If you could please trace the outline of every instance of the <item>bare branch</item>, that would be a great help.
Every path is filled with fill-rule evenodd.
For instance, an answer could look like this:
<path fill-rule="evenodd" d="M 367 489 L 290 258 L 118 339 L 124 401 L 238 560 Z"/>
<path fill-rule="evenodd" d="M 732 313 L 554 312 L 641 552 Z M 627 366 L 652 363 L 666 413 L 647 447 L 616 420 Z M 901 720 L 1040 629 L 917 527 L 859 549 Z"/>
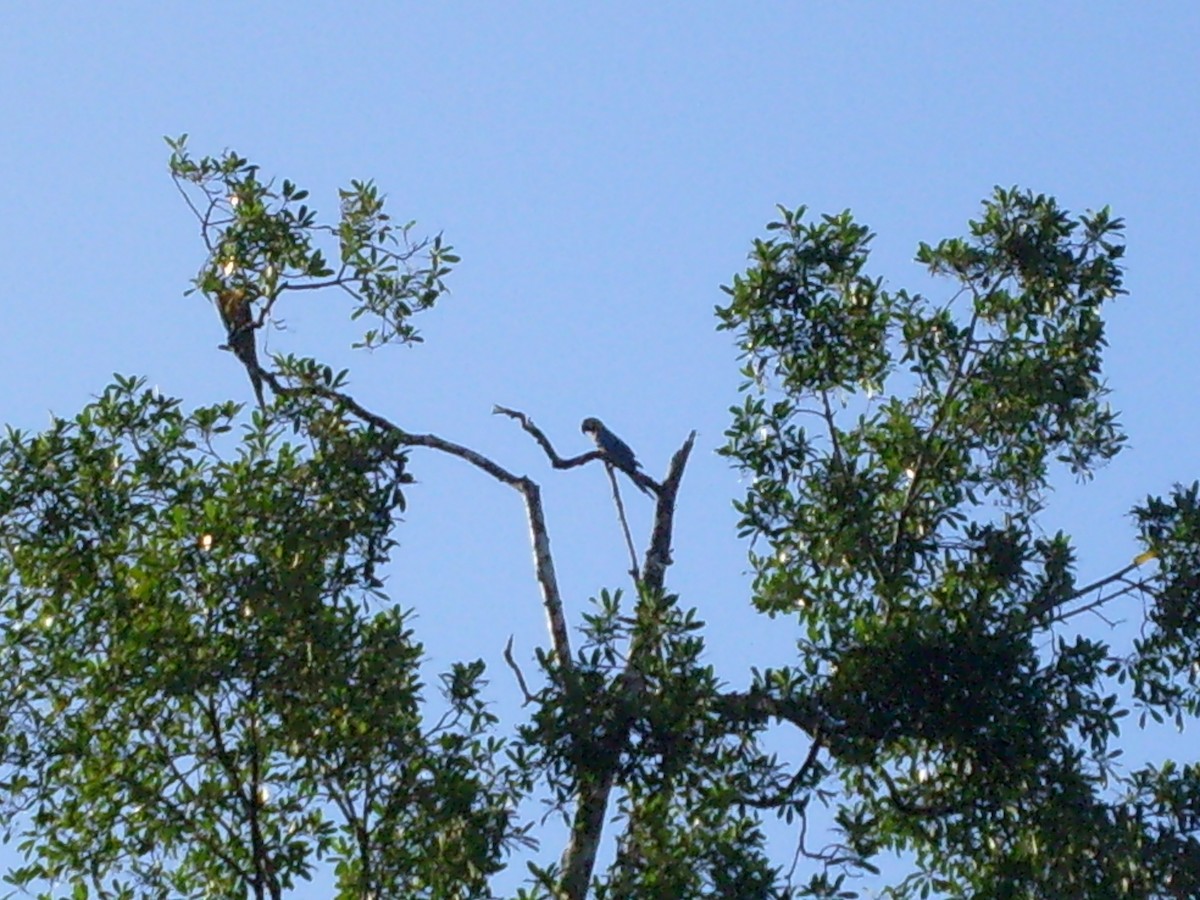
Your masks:
<path fill-rule="evenodd" d="M 294 284 L 290 282 L 283 282 L 279 287 L 280 293 L 287 292 L 293 292 L 314 290 L 318 290 L 330 287 L 340 287 L 344 286 L 344 282 L 343 275 L 347 266 L 343 265 L 335 278 L 325 281 L 318 281 L 301 284 Z"/>
<path fill-rule="evenodd" d="M 614 501 L 631 561 L 629 573 L 634 582 L 635 590 L 638 586 L 638 570 L 637 557 L 619 489 L 615 471 L 613 465 L 606 465 L 606 471 L 612 487 Z"/>
<path fill-rule="evenodd" d="M 536 426 L 526 414 L 495 404 L 492 413 L 498 415 L 504 415 L 519 421 L 525 431 L 532 435 L 542 448 L 554 469 L 570 469 L 597 460 L 609 461 L 601 450 L 596 449 L 573 457 L 565 458 L 559 456 L 542 430 Z M 635 469 L 625 473 L 642 489 L 656 495 L 661 491 L 661 486 L 646 474 Z"/>
<path fill-rule="evenodd" d="M 680 449 L 673 455 L 666 477 L 657 492 L 658 498 L 656 506 L 655 523 L 650 545 L 643 560 L 642 583 L 655 593 L 660 593 L 664 587 L 666 568 L 672 563 L 671 545 L 676 496 L 682 476 L 696 437 L 696 432 L 692 431 Z"/>
<path fill-rule="evenodd" d="M 203 226 L 206 220 L 205 215 L 200 212 L 193 202 L 190 195 L 184 188 L 178 175 L 172 175 L 172 180 L 177 190 L 186 204 Z M 206 229 L 202 227 L 201 232 L 202 236 L 205 240 L 206 244 L 208 243 Z"/>
<path fill-rule="evenodd" d="M 497 405 L 493 405 L 492 415 L 504 415 L 519 421 L 523 429 L 534 438 L 545 453 L 553 468 L 558 469 L 566 469 L 578 466 L 596 459 L 604 459 L 603 454 L 598 450 L 593 450 L 575 457 L 565 458 L 559 456 L 551 443 L 542 430 L 533 423 L 532 419 L 522 412 Z"/>
<path fill-rule="evenodd" d="M 798 789 L 803 785 L 804 781 L 815 766 L 820 752 L 823 747 L 823 741 L 819 732 L 813 739 L 805 760 L 786 785 L 777 789 L 774 796 L 768 797 L 744 798 L 743 802 L 748 806 L 758 809 L 773 809 L 783 805 L 791 800 Z"/>
<path fill-rule="evenodd" d="M 368 410 L 347 394 L 314 384 L 296 388 L 283 386 L 271 373 L 259 370 L 275 392 L 285 396 L 314 395 L 335 403 L 361 421 L 394 436 L 401 445 L 425 447 L 460 458 L 520 493 L 525 503 L 535 564 L 535 574 L 540 586 L 555 657 L 564 669 L 569 669 L 572 664 L 568 631 L 560 592 L 554 567 L 539 486 L 529 478 L 512 473 L 484 455 L 463 446 L 431 434 L 414 434 L 406 431 L 382 416 Z"/>
<path fill-rule="evenodd" d="M 1123 568 L 1082 588 L 1076 590 L 1064 596 L 1047 598 L 1029 611 L 1033 618 L 1037 619 L 1081 597 L 1115 582 L 1124 580 L 1125 576 L 1140 566 L 1143 561 L 1140 557 Z M 1096 607 L 1121 594 L 1127 593 L 1135 587 L 1145 584 L 1145 582 L 1138 582 L 1125 589 L 1071 613 L 1064 614 L 1061 618 Z"/>

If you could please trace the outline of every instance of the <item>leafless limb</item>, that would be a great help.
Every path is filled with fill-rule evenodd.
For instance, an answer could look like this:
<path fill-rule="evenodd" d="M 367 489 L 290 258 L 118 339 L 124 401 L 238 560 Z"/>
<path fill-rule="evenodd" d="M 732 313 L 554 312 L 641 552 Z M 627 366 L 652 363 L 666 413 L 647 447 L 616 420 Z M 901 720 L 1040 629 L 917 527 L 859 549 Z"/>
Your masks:
<path fill-rule="evenodd" d="M 321 385 L 286 386 L 272 373 L 258 369 L 264 380 L 281 396 L 315 396 L 332 403 L 361 422 L 393 436 L 402 447 L 424 447 L 459 458 L 519 492 L 524 497 L 535 561 L 535 571 L 541 590 L 555 657 L 564 671 L 572 669 L 569 636 L 551 553 L 539 486 L 529 478 L 516 475 L 480 453 L 435 435 L 410 433 L 341 392 Z M 614 748 L 613 763 L 607 770 L 588 776 L 578 792 L 569 841 L 562 857 L 561 896 L 569 900 L 585 900 L 594 869 L 611 792 L 616 778 L 616 763 L 629 743 L 633 721 L 631 715 L 615 723 L 607 746 Z M 673 456 L 662 485 L 655 484 L 656 505 L 654 526 L 641 569 L 639 603 L 654 602 L 662 597 L 666 571 L 671 563 L 671 543 L 676 495 L 697 434 L 693 431 Z M 573 458 L 561 458 L 543 433 L 521 412 L 497 406 L 492 411 L 515 419 L 537 440 L 555 469 L 571 468 L 604 456 L 597 450 Z M 658 648 L 634 644 L 619 680 L 626 694 L 625 705 L 628 710 L 639 709 L 645 688 L 638 662 Z M 511 662 L 511 641 L 505 656 L 516 672 L 527 699 L 531 697 L 517 668 Z"/>
<path fill-rule="evenodd" d="M 535 574 L 539 584 L 555 657 L 564 670 L 572 667 L 569 636 L 559 587 L 553 562 L 539 485 L 527 477 L 516 475 L 480 453 L 432 434 L 414 434 L 399 427 L 386 418 L 365 408 L 350 396 L 339 391 L 319 385 L 296 387 L 285 386 L 271 373 L 258 369 L 262 376 L 277 394 L 285 396 L 313 395 L 334 403 L 357 419 L 395 437 L 400 445 L 424 447 L 460 458 L 520 493 L 525 503 L 535 564 Z"/>
<path fill-rule="evenodd" d="M 1136 582 L 1125 581 L 1125 576 L 1152 558 L 1149 554 L 1142 554 L 1132 562 L 1116 572 L 1060 597 L 1048 597 L 1030 610 L 1032 618 L 1036 620 L 1073 601 L 1116 582 L 1124 582 L 1126 587 L 1109 595 L 1103 596 L 1095 602 L 1056 617 L 1060 620 L 1096 608 L 1114 598 L 1138 589 L 1145 589 L 1148 585 L 1148 581 L 1144 579 Z"/>
<path fill-rule="evenodd" d="M 565 458 L 558 455 L 552 444 L 541 429 L 537 427 L 527 415 L 519 411 L 497 405 L 493 406 L 493 414 L 504 415 L 519 421 L 524 429 L 535 439 L 542 448 L 553 468 L 558 469 L 573 468 L 597 460 L 608 461 L 603 452 L 597 449 L 573 457 Z M 662 486 L 642 472 L 634 470 L 626 473 L 638 486 L 654 495 L 658 495 Z"/>
<path fill-rule="evenodd" d="M 658 488 L 654 527 L 650 544 L 643 561 L 642 584 L 654 594 L 660 594 L 663 590 L 666 570 L 672 563 L 671 546 L 676 497 L 686 464 L 696 437 L 694 430 L 672 457 L 667 476 Z"/>
<path fill-rule="evenodd" d="M 792 866 L 788 873 L 789 881 L 793 878 L 801 857 L 822 863 L 826 868 L 850 865 L 858 861 L 859 857 L 851 852 L 846 847 L 839 845 L 830 845 L 821 850 L 811 851 L 807 848 L 807 813 L 800 815 L 801 825 Z"/>
<path fill-rule="evenodd" d="M 550 441 L 539 427 L 535 425 L 531 418 L 522 412 L 497 405 L 493 405 L 493 415 L 503 415 L 518 421 L 526 432 L 530 434 L 544 451 L 553 468 L 558 469 L 567 469 L 576 467 L 596 459 L 603 459 L 603 453 L 596 449 L 577 456 L 566 458 L 559 456 Z"/>
<path fill-rule="evenodd" d="M 612 465 L 606 465 L 605 468 L 612 487 L 614 500 L 631 562 L 629 573 L 634 582 L 635 590 L 638 586 L 638 568 L 637 557 L 620 492 L 615 470 Z"/>

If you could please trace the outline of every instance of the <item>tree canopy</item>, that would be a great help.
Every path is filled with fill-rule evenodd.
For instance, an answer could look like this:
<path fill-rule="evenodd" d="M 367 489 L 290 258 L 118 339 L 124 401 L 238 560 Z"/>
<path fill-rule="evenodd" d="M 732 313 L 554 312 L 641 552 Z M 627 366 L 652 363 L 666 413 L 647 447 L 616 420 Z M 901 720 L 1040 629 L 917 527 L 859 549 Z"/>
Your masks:
<path fill-rule="evenodd" d="M 753 898 L 882 896 L 1180 898 L 1200 896 L 1200 768 L 1195 760 L 1122 761 L 1121 728 L 1182 728 L 1200 712 L 1200 488 L 1192 484 L 1137 504 L 1138 555 L 1095 583 L 1079 585 L 1072 537 L 1043 530 L 1052 478 L 1087 478 L 1126 443 L 1103 380 L 1104 306 L 1122 294 L 1122 221 L 1105 208 L 1074 217 L 1048 196 L 997 188 L 964 235 L 917 248 L 937 296 L 893 290 L 868 268 L 872 234 L 848 213 L 820 216 L 781 207 L 715 311 L 740 352 L 742 389 L 720 452 L 748 477 L 745 496 L 734 499 L 753 572 L 750 602 L 759 613 L 803 626 L 793 657 L 719 674 L 703 657 L 714 635 L 669 584 L 676 505 L 696 435 L 685 436 L 662 476 L 631 476 L 654 503 L 653 525 L 639 554 L 621 499 L 629 466 L 598 449 L 564 457 L 527 410 L 495 408 L 540 447 L 551 470 L 605 464 L 628 547 L 633 590 L 562 597 L 537 479 L 443 436 L 414 432 L 350 394 L 347 376 L 316 359 L 257 355 L 256 337 L 298 291 L 344 296 L 366 349 L 420 341 L 415 319 L 440 301 L 457 257 L 445 241 L 393 223 L 375 184 L 353 181 L 327 224 L 290 180 L 269 180 L 237 153 L 195 158 L 182 138 L 170 140 L 170 171 L 201 231 L 203 259 L 192 288 L 219 306 L 231 350 L 262 394 L 261 409 L 232 402 L 194 409 L 122 376 L 76 415 L 35 434 L 9 429 L 0 445 L 0 679 L 8 700 L 0 728 L 0 804 L 24 864 L 6 876 L 18 888 L 77 897 L 305 897 L 306 883 L 324 869 L 341 897 L 493 897 L 503 876 L 523 898 Z M 543 605 L 549 626 L 532 672 L 505 655 L 525 705 L 520 721 L 497 717 L 482 661 L 461 660 L 427 686 L 415 626 L 384 588 L 420 452 L 449 454 L 520 495 L 535 558 L 529 600 Z M 1133 596 L 1145 619 L 1129 646 L 1083 634 L 1080 617 Z M 766 835 L 790 833 L 796 858 L 779 859 Z M 563 846 L 551 846 L 544 810 L 566 825 Z M 768 748 L 783 733 L 792 753 Z"/>

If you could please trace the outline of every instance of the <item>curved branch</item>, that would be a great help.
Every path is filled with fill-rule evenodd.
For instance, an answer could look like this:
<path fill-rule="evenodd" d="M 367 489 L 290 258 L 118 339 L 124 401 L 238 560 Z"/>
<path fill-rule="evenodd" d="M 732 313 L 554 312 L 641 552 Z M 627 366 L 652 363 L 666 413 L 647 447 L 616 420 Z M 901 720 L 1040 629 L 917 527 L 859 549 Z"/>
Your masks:
<path fill-rule="evenodd" d="M 543 450 L 553 468 L 558 469 L 567 469 L 582 465 L 595 459 L 604 459 L 603 453 L 598 450 L 593 450 L 577 456 L 565 458 L 559 456 L 550 441 L 539 427 L 535 425 L 530 417 L 522 412 L 494 404 L 492 411 L 492 415 L 503 415 L 518 421 L 524 430 L 531 435 Z"/>
<path fill-rule="evenodd" d="M 911 801 L 904 796 L 890 774 L 884 768 L 879 768 L 877 773 L 885 783 L 890 801 L 897 810 L 906 815 L 925 818 L 937 818 L 961 811 L 970 803 L 966 800 L 961 800 L 957 802 L 927 803 L 919 803 Z"/>
<path fill-rule="evenodd" d="M 573 457 L 565 458 L 559 456 L 546 436 L 525 413 L 494 404 L 492 412 L 497 415 L 504 415 L 519 421 L 523 429 L 534 437 L 545 453 L 553 468 L 558 469 L 573 468 L 595 460 L 601 460 L 609 464 L 609 459 L 599 448 Z M 621 470 L 643 490 L 657 495 L 661 490 L 661 485 L 644 473 L 637 469 Z"/>
<path fill-rule="evenodd" d="M 757 809 L 775 809 L 789 802 L 798 789 L 802 786 L 806 778 L 816 765 L 819 754 L 824 745 L 822 736 L 818 733 L 813 739 L 804 762 L 785 786 L 778 788 L 774 796 L 768 797 L 743 798 L 743 802 L 749 807 Z"/>
<path fill-rule="evenodd" d="M 400 445 L 425 447 L 460 458 L 520 493 L 525 504 L 535 565 L 535 574 L 541 590 L 543 605 L 547 615 L 554 656 L 564 669 L 570 669 L 572 662 L 568 631 L 551 551 L 539 486 L 528 477 L 516 475 L 480 453 L 432 434 L 413 434 L 401 428 L 386 418 L 367 409 L 348 395 L 336 390 L 316 385 L 295 388 L 282 385 L 274 375 L 259 368 L 260 373 L 276 393 L 284 396 L 313 395 L 338 404 L 359 420 L 395 437 Z"/>
<path fill-rule="evenodd" d="M 717 714 L 734 723 L 763 724 L 772 719 L 791 724 L 824 743 L 823 730 L 825 720 L 816 701 L 774 697 L 758 689 L 745 692 L 734 692 L 718 695 L 715 705 Z"/>
<path fill-rule="evenodd" d="M 478 452 L 434 435 L 410 433 L 339 391 L 317 385 L 294 387 L 282 385 L 274 374 L 257 369 L 276 394 L 284 396 L 313 395 L 336 404 L 362 422 L 394 436 L 400 445 L 426 447 L 460 458 L 521 493 L 525 501 L 536 568 L 557 662 L 566 671 L 572 667 L 568 632 L 551 554 L 539 486 L 528 477 L 518 476 Z M 628 745 L 633 722 L 631 716 L 618 723 L 607 745 L 616 749 L 611 767 L 588 779 L 580 789 L 570 838 L 562 858 L 562 895 L 571 900 L 584 900 L 592 877 L 611 791 L 616 779 L 616 762 Z M 666 570 L 672 561 L 670 551 L 675 501 L 682 476 L 696 437 L 694 430 L 673 456 L 664 483 L 656 486 L 655 526 L 643 561 L 640 603 L 656 599 L 662 595 Z M 559 456 L 548 439 L 524 413 L 498 406 L 492 411 L 518 420 L 542 447 L 555 469 L 571 468 L 604 456 L 597 450 L 567 460 Z M 627 693 L 628 709 L 637 709 L 644 683 L 638 668 L 642 656 L 656 648 L 634 646 L 621 679 Z"/>
<path fill-rule="evenodd" d="M 514 659 L 512 650 L 514 639 L 511 634 L 504 650 L 504 658 L 506 663 L 514 673 L 524 698 L 524 706 L 532 703 L 536 698 L 528 689 L 524 676 L 520 668 Z"/>

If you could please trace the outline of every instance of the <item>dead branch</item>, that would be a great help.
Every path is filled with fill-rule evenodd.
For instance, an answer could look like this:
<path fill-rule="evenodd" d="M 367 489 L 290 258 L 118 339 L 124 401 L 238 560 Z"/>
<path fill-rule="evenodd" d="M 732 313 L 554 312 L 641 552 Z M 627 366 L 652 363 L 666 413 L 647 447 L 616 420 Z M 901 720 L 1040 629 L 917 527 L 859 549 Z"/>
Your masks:
<path fill-rule="evenodd" d="M 631 561 L 630 576 L 634 581 L 635 590 L 638 588 L 638 568 L 636 552 L 624 508 L 614 467 L 610 465 L 605 466 L 612 488 L 614 501 Z"/>
<path fill-rule="evenodd" d="M 696 437 L 696 432 L 692 431 L 680 449 L 673 455 L 667 475 L 657 491 L 658 500 L 656 505 L 655 522 L 650 544 L 643 561 L 642 583 L 655 593 L 661 593 L 664 587 L 666 568 L 672 563 L 671 546 L 675 502 L 682 476 Z"/>
<path fill-rule="evenodd" d="M 520 493 L 524 499 L 535 565 L 535 573 L 540 588 L 555 658 L 565 671 L 572 667 L 569 635 L 552 557 L 539 486 L 527 477 L 514 474 L 482 454 L 463 446 L 431 434 L 415 434 L 402 429 L 386 418 L 367 409 L 347 394 L 317 385 L 308 385 L 297 388 L 282 385 L 273 374 L 260 369 L 260 373 L 276 393 L 284 396 L 315 395 L 336 404 L 359 420 L 395 437 L 402 446 L 420 446 L 460 458 Z"/>
<path fill-rule="evenodd" d="M 553 468 L 558 469 L 567 469 L 576 467 L 596 459 L 603 459 L 603 453 L 598 450 L 592 450 L 577 456 L 566 458 L 559 456 L 551 443 L 542 430 L 535 425 L 530 417 L 519 411 L 500 406 L 495 404 L 492 411 L 493 415 L 504 415 L 518 421 L 526 432 L 530 434 L 544 451 Z"/>
<path fill-rule="evenodd" d="M 535 569 L 548 619 L 555 657 L 565 672 L 573 668 L 562 600 L 553 564 L 539 486 L 529 478 L 512 473 L 484 455 L 433 434 L 411 434 L 338 390 L 310 384 L 297 388 L 282 385 L 273 373 L 258 369 L 275 393 L 284 396 L 313 395 L 334 403 L 360 421 L 393 436 L 402 447 L 421 446 L 458 457 L 522 494 L 525 502 L 535 560 Z M 569 841 L 562 858 L 562 896 L 570 900 L 584 900 L 592 877 L 612 787 L 616 777 L 616 762 L 628 747 L 633 716 L 616 723 L 609 746 L 615 748 L 612 767 L 593 776 L 581 787 Z M 667 477 L 661 485 L 654 484 L 657 500 L 653 533 L 643 561 L 639 603 L 657 601 L 663 593 L 666 569 L 672 563 L 670 550 L 676 495 L 697 433 L 693 431 L 671 460 Z M 524 413 L 497 406 L 492 411 L 515 419 L 537 440 L 555 469 L 571 468 L 604 456 L 598 450 L 565 460 L 556 453 L 551 443 Z M 626 693 L 626 709 L 639 709 L 646 686 L 639 670 L 639 660 L 658 648 L 632 646 L 625 671 L 619 677 Z"/>
<path fill-rule="evenodd" d="M 495 405 L 492 412 L 496 415 L 505 415 L 520 422 L 523 429 L 531 435 L 542 448 L 554 469 L 570 469 L 598 459 L 608 462 L 603 452 L 597 449 L 573 457 L 565 458 L 558 455 L 548 438 L 532 421 L 527 415 L 519 411 Z M 638 486 L 657 495 L 661 490 L 661 485 L 641 471 L 633 470 L 626 473 Z"/>
<path fill-rule="evenodd" d="M 818 734 L 812 741 L 804 762 L 792 777 L 788 780 L 787 784 L 776 789 L 774 796 L 748 797 L 745 800 L 746 805 L 758 809 L 774 809 L 784 805 L 792 800 L 797 791 L 815 768 L 819 754 L 823 747 L 822 737 Z"/>
<path fill-rule="evenodd" d="M 605 771 L 597 774 L 582 787 L 567 846 L 562 857 L 564 896 L 570 900 L 584 900 L 594 869 L 609 800 L 616 777 L 616 762 L 628 747 L 633 719 L 628 718 L 616 724 L 615 732 L 605 744 L 616 749 L 613 755 L 614 764 Z M 666 570 L 672 561 L 670 551 L 676 494 L 697 434 L 693 431 L 672 458 L 666 479 L 658 488 L 654 530 L 643 563 L 639 603 L 655 602 L 662 596 Z M 635 643 L 631 647 L 627 664 L 619 679 L 627 692 L 624 700 L 627 710 L 641 709 L 645 684 L 639 667 L 641 660 L 659 648 L 637 643 L 635 634 Z"/>
<path fill-rule="evenodd" d="M 1123 582 L 1128 586 L 1071 613 L 1059 614 L 1058 619 L 1064 619 L 1081 611 L 1093 609 L 1114 598 L 1120 596 L 1146 584 L 1146 581 L 1132 583 L 1125 580 L 1125 576 L 1154 557 L 1150 554 L 1144 553 L 1133 560 L 1130 564 L 1107 576 L 1062 596 L 1046 598 L 1030 610 L 1031 619 L 1036 620 L 1059 609 L 1069 603 L 1116 582 Z"/>

